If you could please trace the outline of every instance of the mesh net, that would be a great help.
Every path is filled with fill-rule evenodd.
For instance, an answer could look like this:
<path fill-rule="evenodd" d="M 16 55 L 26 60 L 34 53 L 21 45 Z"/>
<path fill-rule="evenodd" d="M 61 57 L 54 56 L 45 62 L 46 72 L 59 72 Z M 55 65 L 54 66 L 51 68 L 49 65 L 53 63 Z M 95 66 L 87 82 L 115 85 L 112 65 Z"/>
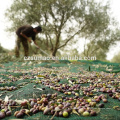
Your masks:
<path fill-rule="evenodd" d="M 84 74 L 83 70 L 84 71 L 93 72 L 95 71 L 99 73 L 99 72 L 114 73 L 116 74 L 115 78 L 119 76 L 120 68 L 120 64 L 114 63 L 110 63 L 99 61 L 72 61 L 72 62 L 65 60 L 67 61 L 60 61 L 56 63 L 54 62 L 46 62 L 42 63 L 32 62 L 24 62 L 26 63 L 21 62 L 17 62 L 13 63 L 14 62 L 4 63 L 4 64 L 0 66 L 0 87 L 4 87 L 4 89 L 7 85 L 9 87 L 13 86 L 18 87 L 14 90 L 0 90 L 0 99 L 4 99 L 6 95 L 12 97 L 9 99 L 13 99 L 13 100 L 17 99 L 19 100 L 33 98 L 37 98 L 41 96 L 43 94 L 53 94 L 57 92 L 59 96 L 68 96 L 62 93 L 52 89 L 43 84 L 40 84 L 35 82 L 36 78 L 34 78 L 34 76 L 41 75 L 52 75 L 49 77 L 58 78 L 62 76 L 60 75 L 66 71 L 64 77 L 60 80 L 59 84 L 64 84 L 64 83 L 68 84 L 68 79 L 67 81 L 66 76 L 70 76 L 74 77 L 72 79 L 76 80 L 75 75 L 77 74 L 71 74 L 74 73 Z M 75 114 L 71 114 L 68 118 L 58 117 L 54 116 L 54 120 L 66 120 L 64 119 L 71 120 L 119 120 L 120 118 L 120 111 L 116 110 L 113 109 L 114 106 L 119 106 L 120 108 L 120 103 L 119 101 L 108 96 L 108 103 L 105 104 L 105 107 L 100 109 L 100 111 L 97 116 L 91 117 L 93 116 L 87 117 L 79 116 Z M 41 112 L 38 113 L 31 116 L 24 115 L 24 119 L 32 120 L 36 119 L 41 120 L 49 120 L 53 116 L 51 115 L 45 115 Z M 16 118 L 13 115 L 2 120 L 14 119 Z M 89 86 L 89 82 L 81 84 L 81 86 Z M 46 89 L 42 91 L 35 88 L 43 88 Z M 13 112 L 20 109 L 19 108 L 15 108 Z M 43 78 L 39 78 L 39 80 L 45 79 Z M 87 81 L 88 77 L 85 76 Z M 67 74 L 67 71 L 71 73 Z M 70 97 L 74 95 L 72 95 L 67 97 Z M 98 93 L 96 94 L 100 94 L 102 93 Z M 43 71 L 41 69 L 42 67 Z"/>

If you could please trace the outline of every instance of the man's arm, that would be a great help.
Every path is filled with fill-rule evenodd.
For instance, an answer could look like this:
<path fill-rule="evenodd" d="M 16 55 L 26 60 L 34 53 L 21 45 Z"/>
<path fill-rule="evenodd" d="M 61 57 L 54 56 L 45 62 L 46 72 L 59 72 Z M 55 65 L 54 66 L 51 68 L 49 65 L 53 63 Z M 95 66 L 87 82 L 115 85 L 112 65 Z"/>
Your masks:
<path fill-rule="evenodd" d="M 31 44 L 32 41 L 28 38 L 30 37 L 28 37 L 24 34 L 21 32 L 20 35 L 27 39 Z"/>
<path fill-rule="evenodd" d="M 38 48 L 40 48 L 36 42 L 35 40 L 34 42 L 35 46 Z"/>

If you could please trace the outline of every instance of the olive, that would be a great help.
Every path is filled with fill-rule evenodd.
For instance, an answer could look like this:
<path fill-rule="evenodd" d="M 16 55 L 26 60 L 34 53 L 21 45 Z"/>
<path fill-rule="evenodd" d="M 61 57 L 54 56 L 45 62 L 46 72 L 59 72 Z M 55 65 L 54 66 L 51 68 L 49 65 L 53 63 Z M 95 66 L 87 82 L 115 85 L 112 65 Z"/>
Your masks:
<path fill-rule="evenodd" d="M 34 109 L 33 112 L 33 114 L 35 114 L 40 111 L 38 109 Z"/>
<path fill-rule="evenodd" d="M 96 116 L 98 114 L 94 111 L 91 111 L 90 114 L 92 116 Z"/>
<path fill-rule="evenodd" d="M 99 104 L 99 107 L 102 108 L 104 107 L 104 104 L 100 103 L 102 104 Z"/>
<path fill-rule="evenodd" d="M 46 107 L 43 113 L 44 114 L 46 115 L 47 114 L 51 111 L 51 109 L 47 107 Z"/>
<path fill-rule="evenodd" d="M 5 113 L 4 112 L 0 112 L 0 119 L 6 118 L 5 117 Z"/>
<path fill-rule="evenodd" d="M 63 117 L 63 112 L 61 110 L 59 113 L 60 118 L 61 117 Z"/>
<path fill-rule="evenodd" d="M 6 114 L 7 116 L 11 116 L 11 111 L 7 111 Z"/>
<path fill-rule="evenodd" d="M 18 118 L 22 118 L 24 114 L 23 112 L 19 112 L 16 116 Z"/>

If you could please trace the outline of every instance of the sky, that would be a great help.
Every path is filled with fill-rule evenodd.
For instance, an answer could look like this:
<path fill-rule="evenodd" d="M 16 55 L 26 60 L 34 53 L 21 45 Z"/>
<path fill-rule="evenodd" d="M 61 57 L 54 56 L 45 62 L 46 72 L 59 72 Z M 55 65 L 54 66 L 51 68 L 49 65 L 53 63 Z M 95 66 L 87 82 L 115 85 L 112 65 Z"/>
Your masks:
<path fill-rule="evenodd" d="M 1 36 L 0 40 L 0 44 L 5 48 L 10 49 L 14 49 L 15 45 L 15 40 L 16 38 L 15 33 L 10 33 L 5 31 L 6 28 L 8 28 L 6 27 L 10 25 L 10 22 L 7 21 L 4 15 L 4 14 L 6 10 L 6 9 L 10 7 L 13 1 L 14 0 L 3 0 L 2 3 L 1 5 L 0 3 L 0 36 Z M 115 19 L 120 23 L 120 0 L 103 0 L 101 1 L 107 2 L 105 1 L 110 1 L 111 7 L 112 17 L 113 15 Z M 109 52 L 107 54 L 107 59 L 110 60 L 112 59 L 114 55 L 118 53 L 120 50 L 120 42 L 118 42 L 117 45 L 115 45 L 111 47 Z M 84 45 L 84 41 L 80 41 L 80 52 L 82 52 Z M 99 1 L 101 0 L 99 0 L 97 0 Z"/>

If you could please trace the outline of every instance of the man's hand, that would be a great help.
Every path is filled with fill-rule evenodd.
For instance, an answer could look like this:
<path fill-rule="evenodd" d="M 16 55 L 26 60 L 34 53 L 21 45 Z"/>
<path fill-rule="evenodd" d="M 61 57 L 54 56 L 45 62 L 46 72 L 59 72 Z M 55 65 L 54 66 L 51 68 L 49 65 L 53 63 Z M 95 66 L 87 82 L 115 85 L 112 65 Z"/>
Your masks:
<path fill-rule="evenodd" d="M 32 43 L 32 40 L 28 38 L 27 40 L 31 43 Z"/>
<path fill-rule="evenodd" d="M 37 49 L 41 48 L 37 45 L 35 45 Z"/>
<path fill-rule="evenodd" d="M 35 40 L 34 43 L 37 49 L 38 48 L 39 49 L 40 48 L 37 44 Z"/>

